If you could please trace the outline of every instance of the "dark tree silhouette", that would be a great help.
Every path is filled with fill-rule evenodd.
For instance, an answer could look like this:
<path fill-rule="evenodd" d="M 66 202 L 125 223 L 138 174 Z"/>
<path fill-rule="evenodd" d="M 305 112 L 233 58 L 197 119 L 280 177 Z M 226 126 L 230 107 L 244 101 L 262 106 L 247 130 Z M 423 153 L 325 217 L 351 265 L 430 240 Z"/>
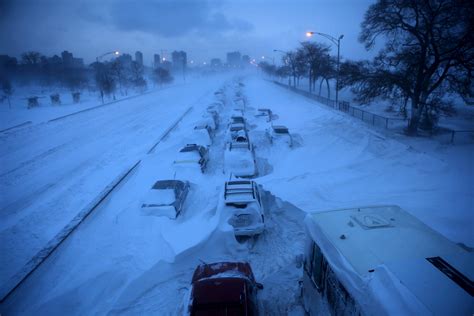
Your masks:
<path fill-rule="evenodd" d="M 173 77 L 171 76 L 169 71 L 163 68 L 159 67 L 155 69 L 154 69 L 153 73 L 153 77 L 152 77 L 155 82 L 160 85 L 168 83 L 170 83 L 173 81 Z"/>
<path fill-rule="evenodd" d="M 1 81 L 1 86 L 4 97 L 8 100 L 9 108 L 11 108 L 11 103 L 10 98 L 13 93 L 13 88 L 11 83 L 9 79 L 5 78 L 2 78 Z"/>
<path fill-rule="evenodd" d="M 397 96 L 411 102 L 411 112 L 407 132 L 410 136 L 416 134 L 421 121 L 434 119 L 438 110 L 449 105 L 443 98 L 445 92 L 456 92 L 462 95 L 472 94 L 472 74 L 474 59 L 474 7 L 469 0 L 378 0 L 375 4 L 371 5 L 365 15 L 359 40 L 369 49 L 373 47 L 377 38 L 381 37 L 385 38 L 385 45 L 372 62 L 348 63 L 344 65 L 344 80 L 346 85 L 353 85 L 360 98 L 367 101 L 377 96 Z"/>

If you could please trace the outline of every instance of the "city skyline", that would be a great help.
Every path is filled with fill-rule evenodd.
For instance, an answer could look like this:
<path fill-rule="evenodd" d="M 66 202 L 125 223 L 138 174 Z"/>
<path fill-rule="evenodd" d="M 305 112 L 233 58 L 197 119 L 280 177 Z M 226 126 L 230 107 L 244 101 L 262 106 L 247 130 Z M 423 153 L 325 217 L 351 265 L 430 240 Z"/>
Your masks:
<path fill-rule="evenodd" d="M 366 58 L 368 54 L 357 39 L 364 12 L 372 1 L 359 0 L 349 4 L 343 1 L 332 1 L 323 0 L 311 1 L 303 0 L 291 2 L 243 1 L 230 0 L 222 1 L 182 1 L 178 6 L 168 1 L 148 1 L 139 6 L 127 1 L 106 1 L 99 3 L 87 0 L 71 4 L 62 0 L 44 0 L 39 4 L 30 0 L 17 2 L 9 1 L 2 3 L 0 39 L 5 44 L 0 53 L 18 57 L 22 52 L 36 50 L 45 55 L 53 55 L 59 51 L 68 50 L 83 58 L 86 63 L 90 63 L 99 55 L 111 50 L 133 53 L 138 50 L 144 54 L 144 65 L 151 66 L 154 61 L 154 53 L 170 59 L 172 51 L 187 51 L 189 60 L 193 60 L 197 63 L 208 62 L 213 58 L 225 59 L 226 53 L 237 50 L 254 58 L 265 56 L 279 60 L 280 56 L 274 53 L 272 49 L 290 50 L 299 45 L 299 42 L 309 40 L 305 36 L 306 31 L 318 31 L 334 35 L 343 34 L 342 51 L 343 58 L 358 59 Z M 326 39 L 317 37 L 310 40 L 331 44 Z"/>

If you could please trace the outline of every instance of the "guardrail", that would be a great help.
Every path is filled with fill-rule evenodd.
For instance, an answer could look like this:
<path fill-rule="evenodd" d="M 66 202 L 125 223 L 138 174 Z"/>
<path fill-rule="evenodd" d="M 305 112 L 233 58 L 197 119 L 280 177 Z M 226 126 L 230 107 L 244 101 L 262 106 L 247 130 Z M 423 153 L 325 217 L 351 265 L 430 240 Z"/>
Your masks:
<path fill-rule="evenodd" d="M 379 126 L 383 127 L 387 129 L 391 127 L 391 122 L 407 121 L 403 118 L 395 118 L 387 117 L 363 110 L 357 107 L 351 106 L 349 102 L 345 101 L 340 101 L 336 105 L 336 101 L 328 98 L 316 95 L 307 91 L 302 90 L 297 88 L 286 85 L 276 81 L 273 81 L 273 83 L 290 90 L 301 95 L 305 96 L 330 107 L 346 113 L 350 115 L 374 126 Z"/>
<path fill-rule="evenodd" d="M 7 282 L 0 287 L 0 302 L 2 303 L 34 273 L 54 252 L 86 219 L 89 215 L 101 205 L 103 201 L 107 199 L 110 194 L 131 174 L 136 167 L 140 164 L 141 160 L 140 160 L 128 168 L 127 168 L 121 173 L 97 195 L 91 203 L 86 206 L 43 248 L 22 268 Z"/>
<path fill-rule="evenodd" d="M 302 90 L 276 81 L 271 81 L 274 83 L 289 90 L 317 101 L 318 102 L 348 114 L 374 126 L 380 126 L 388 129 L 394 125 L 394 122 L 407 122 L 408 120 L 404 118 L 387 117 L 364 110 L 357 107 L 351 106 L 349 102 L 345 101 L 339 101 L 338 104 L 333 100 L 313 94 L 307 91 Z M 454 143 L 455 139 L 460 139 L 455 135 L 471 135 L 471 138 L 466 142 L 470 142 L 474 141 L 474 130 L 454 130 L 450 128 L 443 128 L 445 127 L 439 129 L 436 134 L 439 135 L 449 133 L 450 135 L 450 143 Z M 431 133 L 430 132 L 430 136 L 436 135 Z"/>

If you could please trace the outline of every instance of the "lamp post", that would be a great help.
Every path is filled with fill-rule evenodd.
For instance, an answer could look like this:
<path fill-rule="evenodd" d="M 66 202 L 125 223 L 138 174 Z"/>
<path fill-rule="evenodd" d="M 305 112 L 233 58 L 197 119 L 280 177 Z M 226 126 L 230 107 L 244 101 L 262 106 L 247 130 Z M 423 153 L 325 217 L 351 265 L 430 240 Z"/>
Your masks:
<path fill-rule="evenodd" d="M 113 52 L 108 52 L 96 57 L 96 60 L 98 63 L 100 59 L 110 54 L 113 54 L 117 56 L 120 54 L 119 51 L 111 51 Z"/>
<path fill-rule="evenodd" d="M 340 42 L 344 35 L 341 35 L 337 38 L 334 37 L 325 33 L 315 32 L 310 31 L 305 33 L 307 37 L 311 37 L 315 34 L 322 36 L 329 40 L 334 44 L 337 46 L 337 66 L 336 87 L 336 105 L 338 108 L 338 100 L 339 82 L 340 62 Z"/>
<path fill-rule="evenodd" d="M 100 59 L 108 55 L 113 54 L 117 56 L 120 54 L 119 51 L 111 51 L 113 52 L 108 52 L 96 57 L 96 61 L 97 65 L 96 65 L 99 78 L 103 79 L 101 78 L 104 77 L 104 72 L 101 64 L 99 64 Z M 101 96 L 102 104 L 104 103 L 104 92 L 102 86 L 102 84 L 99 84 L 100 92 Z M 114 98 L 115 100 L 115 95 Z"/>

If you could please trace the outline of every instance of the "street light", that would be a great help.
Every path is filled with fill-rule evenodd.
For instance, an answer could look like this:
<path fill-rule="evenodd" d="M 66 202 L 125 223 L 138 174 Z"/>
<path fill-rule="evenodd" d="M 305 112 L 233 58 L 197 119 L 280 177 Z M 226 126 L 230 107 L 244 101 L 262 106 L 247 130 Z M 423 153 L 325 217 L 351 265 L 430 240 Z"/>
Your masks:
<path fill-rule="evenodd" d="M 113 52 L 108 52 L 101 55 L 97 57 L 96 56 L 96 60 L 98 63 L 100 59 L 108 55 L 113 54 L 117 56 L 121 53 L 118 51 L 111 51 Z"/>
<path fill-rule="evenodd" d="M 305 33 L 307 37 L 311 37 L 315 34 L 322 36 L 329 40 L 334 44 L 337 45 L 337 67 L 336 88 L 336 106 L 338 106 L 338 98 L 339 82 L 340 62 L 340 41 L 344 36 L 345 35 L 341 35 L 337 38 L 327 34 L 318 32 L 309 31 Z"/>
<path fill-rule="evenodd" d="M 99 64 L 100 59 L 108 55 L 113 54 L 117 56 L 120 54 L 119 51 L 111 51 L 113 52 L 108 52 L 96 57 L 96 63 L 97 61 L 96 68 L 97 66 L 96 71 L 98 72 L 99 78 L 105 77 L 104 76 L 104 71 L 101 64 Z M 103 85 L 99 85 L 101 95 L 102 103 L 104 103 L 104 92 L 102 86 Z M 115 100 L 115 95 L 114 98 Z"/>

